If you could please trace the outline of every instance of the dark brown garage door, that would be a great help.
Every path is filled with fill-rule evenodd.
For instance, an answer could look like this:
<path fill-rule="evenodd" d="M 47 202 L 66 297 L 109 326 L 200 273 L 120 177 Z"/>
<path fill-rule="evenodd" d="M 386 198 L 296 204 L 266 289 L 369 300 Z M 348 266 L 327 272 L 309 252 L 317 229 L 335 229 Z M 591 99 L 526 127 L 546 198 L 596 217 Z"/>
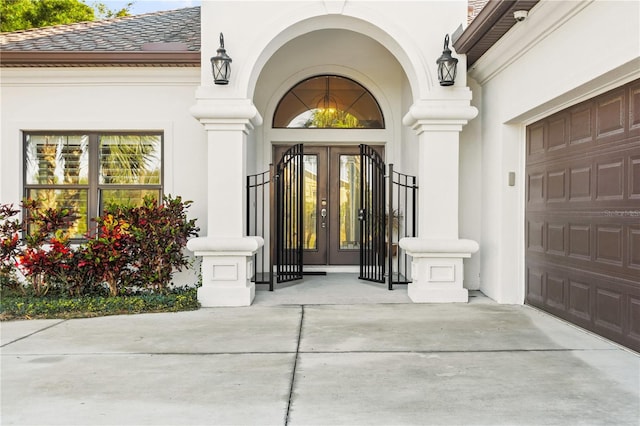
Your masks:
<path fill-rule="evenodd" d="M 526 193 L 526 302 L 640 352 L 640 79 L 622 87 L 553 115 L 527 127 Z"/>

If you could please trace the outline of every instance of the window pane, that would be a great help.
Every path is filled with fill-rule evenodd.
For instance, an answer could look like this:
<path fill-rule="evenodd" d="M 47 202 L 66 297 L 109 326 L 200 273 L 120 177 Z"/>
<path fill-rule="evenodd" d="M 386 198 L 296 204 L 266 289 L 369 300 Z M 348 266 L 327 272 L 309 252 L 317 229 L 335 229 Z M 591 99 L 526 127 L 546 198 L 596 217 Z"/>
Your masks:
<path fill-rule="evenodd" d="M 88 135 L 32 135 L 26 134 L 26 184 L 60 185 L 64 184 L 75 185 L 88 183 Z"/>
<path fill-rule="evenodd" d="M 299 83 L 283 96 L 275 110 L 273 128 L 358 128 L 381 129 L 385 127 L 382 112 L 376 100 L 368 90 L 358 83 L 350 79 L 337 76 L 326 75 L 309 78 Z"/>
<path fill-rule="evenodd" d="M 99 141 L 99 184 L 161 184 L 161 137 L 157 135 L 101 135 Z"/>
<path fill-rule="evenodd" d="M 101 190 L 102 202 L 101 208 L 113 204 L 132 206 L 142 206 L 144 197 L 148 195 L 154 196 L 158 201 L 160 198 L 160 190 L 154 189 L 116 189 Z"/>
<path fill-rule="evenodd" d="M 87 232 L 88 222 L 87 214 L 88 198 L 88 191 L 83 189 L 70 189 L 66 190 L 56 189 L 30 189 L 27 193 L 28 198 L 40 200 L 43 208 L 68 208 L 74 212 L 76 219 L 69 228 L 71 238 L 81 238 Z"/>
<path fill-rule="evenodd" d="M 359 249 L 360 225 L 358 219 L 360 184 L 360 155 L 340 155 L 340 209 L 339 222 L 340 241 L 339 245 L 340 249 Z"/>
<path fill-rule="evenodd" d="M 317 155 L 304 155 L 304 174 L 305 172 L 304 183 L 305 198 L 304 205 L 304 249 L 317 249 L 317 190 L 318 160 Z"/>

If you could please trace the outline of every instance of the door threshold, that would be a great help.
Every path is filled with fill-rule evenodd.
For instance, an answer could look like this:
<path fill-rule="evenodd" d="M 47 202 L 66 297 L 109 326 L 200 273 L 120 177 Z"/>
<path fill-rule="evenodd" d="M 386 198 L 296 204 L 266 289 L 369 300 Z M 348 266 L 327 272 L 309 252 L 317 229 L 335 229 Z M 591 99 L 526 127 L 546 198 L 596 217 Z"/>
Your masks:
<path fill-rule="evenodd" d="M 360 269 L 359 265 L 303 265 L 303 272 L 311 272 L 342 273 L 359 273 Z"/>

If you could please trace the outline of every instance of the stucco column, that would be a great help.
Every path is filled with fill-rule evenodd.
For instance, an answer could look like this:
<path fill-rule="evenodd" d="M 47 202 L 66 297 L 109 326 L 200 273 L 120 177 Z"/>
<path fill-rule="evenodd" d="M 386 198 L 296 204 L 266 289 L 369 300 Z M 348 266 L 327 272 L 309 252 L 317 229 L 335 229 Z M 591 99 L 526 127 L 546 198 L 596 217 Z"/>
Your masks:
<path fill-rule="evenodd" d="M 470 92 L 464 89 L 445 92 L 443 98 L 417 101 L 404 118 L 403 123 L 413 129 L 418 136 L 419 168 L 418 180 L 419 188 L 418 221 L 418 238 L 402 238 L 399 244 L 412 258 L 412 282 L 408 286 L 408 294 L 412 301 L 425 303 L 468 302 L 468 292 L 463 285 L 463 258 L 469 257 L 478 250 L 478 245 L 475 241 L 460 239 L 458 234 L 459 178 L 459 135 L 464 125 L 478 114 L 475 107 L 470 106 Z"/>
<path fill-rule="evenodd" d="M 191 107 L 191 112 L 203 125 L 207 133 L 208 152 L 207 193 L 208 197 L 207 218 L 208 235 L 190 240 L 187 247 L 198 256 L 202 256 L 202 286 L 198 290 L 198 299 L 203 307 L 226 306 L 249 306 L 255 297 L 255 285 L 251 280 L 253 273 L 252 255 L 265 243 L 260 237 L 247 237 L 245 227 L 246 156 L 247 136 L 254 127 L 262 123 L 261 117 L 250 100 L 238 99 L 199 99 L 195 106 Z"/>

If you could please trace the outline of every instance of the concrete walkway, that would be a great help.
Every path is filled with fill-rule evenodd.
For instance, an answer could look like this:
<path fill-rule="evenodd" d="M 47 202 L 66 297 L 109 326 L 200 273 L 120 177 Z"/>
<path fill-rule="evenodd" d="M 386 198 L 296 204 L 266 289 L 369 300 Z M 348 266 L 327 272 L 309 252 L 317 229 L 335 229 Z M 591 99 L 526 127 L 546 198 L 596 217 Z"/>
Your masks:
<path fill-rule="evenodd" d="M 295 297 L 281 299 L 287 303 L 277 304 L 278 293 L 259 292 L 254 306 L 247 308 L 210 308 L 192 312 L 107 317 L 88 319 L 18 321 L 1 323 L 1 424 L 6 425 L 349 425 L 461 425 L 542 425 L 597 424 L 638 425 L 640 421 L 640 357 L 529 307 L 499 305 L 476 293 L 469 304 L 423 305 L 364 301 L 352 304 L 289 304 Z M 393 298 L 401 297 L 405 290 L 384 293 Z"/>

